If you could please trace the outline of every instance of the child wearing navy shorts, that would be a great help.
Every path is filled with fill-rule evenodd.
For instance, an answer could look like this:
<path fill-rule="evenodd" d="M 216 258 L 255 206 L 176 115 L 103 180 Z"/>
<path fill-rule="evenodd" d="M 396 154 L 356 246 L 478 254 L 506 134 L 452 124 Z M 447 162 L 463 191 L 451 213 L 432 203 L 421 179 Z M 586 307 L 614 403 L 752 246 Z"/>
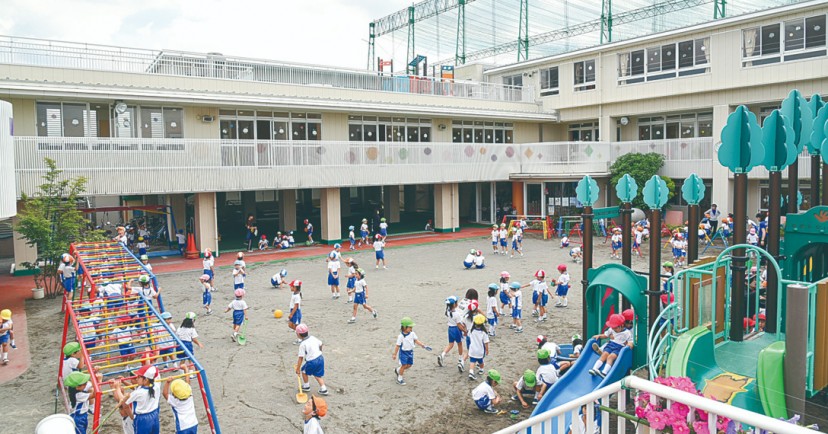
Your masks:
<path fill-rule="evenodd" d="M 235 299 L 228 306 L 225 311 L 225 314 L 231 310 L 233 311 L 233 332 L 231 338 L 234 342 L 237 340 L 238 334 L 240 327 L 247 318 L 246 311 L 249 308 L 247 304 L 243 299 L 245 295 L 245 290 L 240 288 L 234 290 Z"/>
<path fill-rule="evenodd" d="M 445 314 L 447 318 L 448 334 L 448 344 L 437 358 L 438 366 L 444 366 L 444 358 L 457 343 L 459 362 L 461 373 L 464 359 L 463 346 L 463 336 L 466 332 L 465 324 L 463 322 L 463 313 L 458 308 L 458 298 L 455 296 L 450 296 L 445 300 L 446 308 Z"/>
<path fill-rule="evenodd" d="M 497 414 L 498 410 L 493 407 L 502 401 L 500 397 L 494 390 L 494 386 L 495 388 L 501 380 L 501 376 L 498 371 L 492 369 L 488 371 L 486 380 L 472 390 L 472 398 L 478 408 L 486 413 Z"/>
<path fill-rule="evenodd" d="M 379 268 L 380 262 L 382 262 L 383 269 L 387 269 L 384 253 L 384 249 L 385 243 L 381 235 L 377 234 L 374 241 L 373 246 L 375 251 L 376 261 L 376 268 Z"/>
<path fill-rule="evenodd" d="M 158 377 L 158 372 L 157 368 L 151 365 L 145 365 L 138 370 L 137 375 L 138 386 L 132 392 L 124 394 L 121 384 L 121 380 L 117 379 L 113 381 L 114 396 L 119 401 L 119 405 L 128 404 L 133 404 L 133 412 L 134 414 L 133 427 L 135 434 L 159 434 L 160 430 L 159 411 L 159 403 L 161 395 L 160 384 L 155 384 Z"/>
<path fill-rule="evenodd" d="M 622 233 L 620 228 L 617 227 L 612 230 L 611 243 L 611 250 L 612 248 L 611 258 L 620 259 L 620 251 L 623 246 L 623 238 Z"/>
<path fill-rule="evenodd" d="M 511 299 L 509 296 L 509 285 L 510 273 L 506 271 L 500 272 L 500 293 L 499 298 L 501 303 L 500 314 L 501 316 L 505 316 L 506 308 L 508 306 L 511 312 Z"/>
<path fill-rule="evenodd" d="M 522 333 L 523 329 L 521 318 L 522 316 L 522 294 L 520 282 L 512 282 L 509 287 L 511 291 L 510 296 L 512 300 L 512 315 L 513 323 L 509 327 L 515 329 L 515 333 Z"/>
<path fill-rule="evenodd" d="M 503 256 L 507 254 L 507 238 L 508 232 L 506 228 L 506 224 L 501 222 L 500 227 L 498 234 L 499 243 L 500 247 L 500 252 Z"/>
<path fill-rule="evenodd" d="M 488 286 L 488 290 L 486 308 L 486 315 L 489 326 L 489 335 L 493 337 L 497 335 L 495 330 L 498 323 L 498 318 L 500 314 L 497 306 L 498 302 L 496 297 L 499 287 L 496 283 L 493 283 Z"/>
<path fill-rule="evenodd" d="M 64 381 L 64 385 L 67 389 L 72 409 L 71 416 L 75 425 L 75 433 L 86 433 L 88 424 L 88 415 L 90 407 L 90 401 L 94 402 L 94 398 L 92 385 L 89 381 L 91 377 L 86 373 L 77 371 L 71 373 Z"/>
<path fill-rule="evenodd" d="M 196 314 L 193 312 L 187 312 L 184 319 L 176 332 L 177 337 L 181 340 L 184 346 L 189 352 L 190 354 L 194 354 L 194 349 L 193 344 L 195 343 L 199 348 L 203 348 L 203 346 L 198 339 L 198 334 L 194 326 L 194 322 L 196 318 Z M 187 364 L 181 366 L 186 376 L 189 368 Z M 179 355 L 179 360 L 186 358 L 188 356 L 183 350 L 181 355 Z"/>
<path fill-rule="evenodd" d="M 499 254 L 498 247 L 499 234 L 498 225 L 496 225 L 496 224 L 492 226 L 491 237 L 491 243 L 493 251 L 493 254 Z"/>
<path fill-rule="evenodd" d="M 476 365 L 478 369 L 478 374 L 482 375 L 484 367 L 484 358 L 489 352 L 489 336 L 485 329 L 486 319 L 484 315 L 480 314 L 476 314 L 473 319 L 473 327 L 469 334 L 469 347 L 468 351 L 470 363 L 469 364 L 469 374 L 468 376 L 470 380 L 477 380 L 474 370 Z"/>
<path fill-rule="evenodd" d="M 174 341 L 167 342 L 167 338 L 162 340 L 158 347 L 159 351 L 159 361 L 165 362 L 165 366 L 170 362 L 174 362 L 175 358 L 172 356 L 175 350 L 176 345 L 175 345 Z M 161 318 L 165 321 L 167 326 L 172 333 L 176 333 L 176 329 L 172 321 L 172 314 L 168 311 L 161 313 Z M 156 329 L 158 333 L 164 333 L 167 329 L 163 324 L 158 324 Z"/>
<path fill-rule="evenodd" d="M 290 301 L 290 306 L 288 318 L 288 324 L 290 329 L 295 330 L 297 326 L 301 323 L 302 316 L 301 307 L 301 289 L 302 281 L 297 279 L 292 281 L 289 284 L 292 293 Z M 298 344 L 302 341 L 298 340 L 294 344 Z"/>
<path fill-rule="evenodd" d="M 319 385 L 319 395 L 328 395 L 329 393 L 324 381 L 325 367 L 324 358 L 322 354 L 322 342 L 317 338 L 309 335 L 309 327 L 304 324 L 300 324 L 295 327 L 296 334 L 300 341 L 298 355 L 298 360 L 296 366 L 296 374 L 301 375 L 303 383 L 302 390 L 306 392 L 310 390 L 309 377 L 314 377 Z"/>
<path fill-rule="evenodd" d="M 327 282 L 331 290 L 331 299 L 337 299 L 340 297 L 339 284 L 339 271 L 341 267 L 339 259 L 339 255 L 337 251 L 333 251 L 328 255 L 327 268 Z M 339 243 L 334 246 L 338 250 Z"/>
<path fill-rule="evenodd" d="M 397 379 L 398 385 L 406 385 L 403 375 L 409 369 L 413 366 L 414 358 L 414 350 L 416 344 L 430 352 L 432 348 L 421 342 L 413 331 L 414 321 L 409 317 L 405 317 L 401 319 L 400 334 L 397 339 L 395 348 L 392 355 L 392 360 L 396 360 L 399 354 L 399 366 L 394 369 Z"/>
<path fill-rule="evenodd" d="M 0 313 L 0 347 L 2 350 L 2 364 L 9 364 L 8 353 L 8 348 L 9 344 L 14 350 L 16 347 L 14 340 L 14 336 L 12 316 L 12 311 L 8 309 L 3 309 Z"/>
<path fill-rule="evenodd" d="M 198 428 L 198 419 L 195 412 L 191 386 L 181 379 L 170 380 L 166 378 L 162 394 L 172 408 L 175 419 L 176 434 L 197 434 Z"/>
<path fill-rule="evenodd" d="M 379 229 L 379 235 L 381 235 L 383 242 L 387 237 L 388 233 L 387 232 L 388 225 L 385 218 L 381 218 L 380 220 Z"/>
<path fill-rule="evenodd" d="M 558 264 L 557 270 L 561 273 L 559 277 L 556 282 L 557 287 L 556 290 L 556 296 L 557 298 L 555 306 L 558 307 L 567 307 L 568 303 L 567 300 L 567 296 L 569 288 L 570 277 L 567 271 L 567 268 L 565 264 Z"/>
<path fill-rule="evenodd" d="M 349 233 L 349 244 L 350 242 L 349 250 L 353 251 L 354 249 L 355 251 L 355 246 L 356 242 L 354 230 L 355 229 L 353 225 L 352 225 L 348 227 Z"/>
<path fill-rule="evenodd" d="M 378 316 L 378 311 L 367 304 L 368 292 L 368 286 L 365 280 L 365 271 L 361 268 L 356 270 L 358 280 L 355 283 L 354 298 L 353 313 L 352 318 L 347 322 L 351 324 L 355 323 L 358 309 L 358 306 L 362 305 L 364 309 L 370 312 L 375 320 Z"/>
<path fill-rule="evenodd" d="M 310 223 L 308 219 L 305 219 L 303 223 L 305 224 L 305 231 L 307 234 L 307 240 L 306 244 L 311 246 L 314 242 L 313 237 L 313 227 L 312 223 Z"/>
<path fill-rule="evenodd" d="M 593 336 L 596 339 L 611 339 L 604 348 L 600 359 L 596 361 L 589 373 L 604 378 L 609 372 L 614 362 L 617 358 L 621 350 L 624 346 L 633 347 L 633 335 L 631 330 L 625 327 L 625 320 L 623 314 L 612 314 L 606 323 L 609 329 L 602 334 Z"/>
<path fill-rule="evenodd" d="M 207 274 L 203 274 L 199 279 L 199 281 L 202 286 L 202 296 L 203 306 L 206 311 L 206 315 L 212 314 L 211 304 L 212 300 L 212 292 L 216 290 L 210 285 L 211 277 Z"/>
<path fill-rule="evenodd" d="M 469 253 L 465 258 L 463 262 L 463 265 L 465 269 L 471 269 L 474 264 L 474 260 L 477 250 L 475 249 L 470 249 Z"/>
<path fill-rule="evenodd" d="M 212 253 L 209 248 L 205 250 L 204 255 L 202 263 L 203 263 L 203 274 L 208 275 L 209 277 L 209 283 L 212 285 L 214 277 L 214 268 L 215 260 Z"/>
<path fill-rule="evenodd" d="M 66 294 L 71 294 L 74 289 L 76 281 L 76 270 L 74 264 L 74 258 L 67 253 L 64 253 L 61 258 L 61 264 L 59 265 L 58 272 L 61 278 L 61 282 L 65 290 Z"/>
<path fill-rule="evenodd" d="M 244 282 L 246 273 L 242 266 L 239 260 L 234 263 L 234 268 L 232 272 L 234 283 L 234 289 L 244 289 Z"/>

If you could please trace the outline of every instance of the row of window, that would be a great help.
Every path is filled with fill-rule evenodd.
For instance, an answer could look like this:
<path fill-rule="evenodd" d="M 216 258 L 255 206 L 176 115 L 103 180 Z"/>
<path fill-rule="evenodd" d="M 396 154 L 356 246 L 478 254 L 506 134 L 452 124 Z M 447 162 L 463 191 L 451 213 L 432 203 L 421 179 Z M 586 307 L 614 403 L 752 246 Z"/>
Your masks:
<path fill-rule="evenodd" d="M 513 123 L 475 121 L 452 121 L 452 143 L 513 143 Z"/>
<path fill-rule="evenodd" d="M 638 136 L 639 140 L 655 140 L 685 138 L 706 137 L 712 137 L 713 131 L 713 116 L 711 111 L 706 113 L 697 113 L 662 116 L 647 117 L 638 119 Z"/>
<path fill-rule="evenodd" d="M 98 137 L 141 138 L 183 138 L 183 109 L 176 107 L 150 107 L 119 104 L 114 106 L 97 103 L 37 102 L 36 107 L 37 135 L 47 137 Z"/>
<path fill-rule="evenodd" d="M 219 122 L 221 139 L 256 140 L 322 140 L 321 114 L 315 113 L 296 113 L 243 110 L 220 110 L 220 117 Z"/>
<path fill-rule="evenodd" d="M 808 58 L 826 55 L 826 14 L 820 14 L 742 30 L 742 50 L 743 66 L 753 66 Z M 618 84 L 629 84 L 701 74 L 710 71 L 710 38 L 708 37 L 655 46 L 618 54 Z M 575 92 L 596 89 L 596 59 L 591 59 L 573 63 L 573 88 Z M 559 66 L 540 70 L 540 96 L 558 95 L 559 91 Z M 502 77 L 503 83 L 507 85 L 523 86 L 522 74 Z"/>
<path fill-rule="evenodd" d="M 432 120 L 426 119 L 395 117 L 358 116 L 349 116 L 349 141 L 367 141 L 372 142 L 376 141 L 399 142 L 431 142 L 431 136 Z"/>

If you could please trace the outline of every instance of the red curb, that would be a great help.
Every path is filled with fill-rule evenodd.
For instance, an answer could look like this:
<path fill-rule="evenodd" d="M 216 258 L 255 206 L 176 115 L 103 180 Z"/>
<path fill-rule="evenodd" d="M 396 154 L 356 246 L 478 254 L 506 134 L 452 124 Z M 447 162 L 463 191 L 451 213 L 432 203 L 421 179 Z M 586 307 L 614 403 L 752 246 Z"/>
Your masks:
<path fill-rule="evenodd" d="M 27 319 L 25 311 L 25 300 L 32 298 L 31 290 L 34 286 L 32 276 L 20 276 L 16 277 L 2 276 L 0 280 L 0 309 L 11 309 L 13 314 L 12 319 L 14 325 L 15 341 L 18 349 L 9 349 L 9 364 L 0 366 L 0 385 L 18 377 L 27 370 L 31 362 L 27 330 Z"/>

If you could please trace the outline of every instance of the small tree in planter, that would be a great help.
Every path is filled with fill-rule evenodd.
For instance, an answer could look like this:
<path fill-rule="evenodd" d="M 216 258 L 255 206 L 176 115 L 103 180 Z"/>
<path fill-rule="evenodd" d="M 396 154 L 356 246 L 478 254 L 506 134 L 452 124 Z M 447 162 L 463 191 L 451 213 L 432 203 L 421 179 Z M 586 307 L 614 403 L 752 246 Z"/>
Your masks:
<path fill-rule="evenodd" d="M 67 252 L 72 242 L 79 241 L 90 241 L 102 239 L 100 231 L 92 230 L 87 220 L 77 207 L 78 200 L 85 190 L 86 178 L 63 179 L 55 161 L 44 157 L 44 162 L 48 169 L 43 177 L 44 183 L 39 186 L 37 192 L 31 196 L 21 194 L 22 209 L 18 212 L 18 222 L 15 229 L 29 245 L 37 249 L 37 259 L 35 263 L 20 264 L 34 271 L 34 281 L 37 288 L 43 288 L 46 296 L 53 298 L 61 294 L 63 290 L 57 275 L 57 270 L 61 254 Z"/>

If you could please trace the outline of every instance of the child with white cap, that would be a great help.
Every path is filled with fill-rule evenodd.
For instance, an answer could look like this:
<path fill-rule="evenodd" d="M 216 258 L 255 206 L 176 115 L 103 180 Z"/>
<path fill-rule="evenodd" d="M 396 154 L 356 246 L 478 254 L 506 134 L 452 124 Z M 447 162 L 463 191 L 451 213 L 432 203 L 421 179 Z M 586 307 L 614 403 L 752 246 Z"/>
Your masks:
<path fill-rule="evenodd" d="M 290 329 L 295 330 L 300 323 L 302 318 L 301 305 L 301 291 L 302 281 L 297 279 L 294 280 L 289 283 L 292 293 L 290 301 L 290 306 L 288 318 L 288 324 Z M 302 341 L 298 340 L 293 343 L 298 344 Z"/>
<path fill-rule="evenodd" d="M 203 267 L 203 274 L 208 275 L 209 277 L 209 282 L 212 286 L 214 275 L 214 270 L 213 268 L 215 263 L 215 259 L 213 256 L 211 249 L 207 248 L 204 252 L 202 261 Z"/>
<path fill-rule="evenodd" d="M 135 434 L 157 434 L 160 432 L 159 409 L 159 403 L 161 394 L 160 385 L 155 381 L 158 377 L 158 371 L 156 367 L 151 365 L 144 365 L 137 372 L 137 387 L 132 392 L 124 394 L 121 384 L 121 379 L 115 379 L 112 384 L 115 398 L 119 401 L 119 406 L 125 404 L 132 404 L 134 416 L 133 426 Z"/>
<path fill-rule="evenodd" d="M 368 286 L 365 280 L 365 271 L 360 268 L 356 270 L 358 280 L 355 283 L 353 313 L 352 318 L 347 322 L 351 324 L 355 323 L 358 310 L 358 306 L 362 305 L 364 309 L 370 312 L 375 320 L 378 316 L 378 313 L 376 309 L 367 304 L 368 292 Z"/>
<path fill-rule="evenodd" d="M 463 262 L 464 269 L 471 269 L 474 264 L 474 260 L 477 250 L 475 249 L 470 249 L 469 253 L 466 256 Z"/>
<path fill-rule="evenodd" d="M 175 419 L 176 434 L 197 434 L 198 430 L 198 419 L 195 412 L 191 386 L 181 379 L 177 379 L 170 381 L 166 378 L 162 394 L 172 408 Z"/>
<path fill-rule="evenodd" d="M 458 363 L 461 367 L 461 373 L 464 358 L 463 349 L 463 336 L 466 332 L 465 325 L 463 322 L 463 312 L 458 309 L 458 298 L 455 296 L 450 296 L 445 300 L 446 308 L 445 314 L 447 318 L 448 334 L 448 344 L 438 357 L 437 360 L 439 366 L 444 366 L 444 358 L 457 343 L 458 351 Z"/>
<path fill-rule="evenodd" d="M 349 244 L 350 242 L 349 250 L 354 251 L 356 242 L 354 230 L 354 226 L 352 225 L 348 227 L 349 233 Z"/>
<path fill-rule="evenodd" d="M 341 246 L 339 244 L 335 244 L 335 250 L 328 255 L 327 262 L 327 282 L 331 290 L 331 299 L 337 299 L 340 297 L 339 283 L 339 271 L 341 267 L 338 250 Z"/>
<path fill-rule="evenodd" d="M 325 372 L 325 364 L 322 352 L 323 344 L 319 339 L 313 336 L 309 336 L 309 329 L 307 325 L 303 324 L 298 324 L 295 330 L 297 336 L 300 340 L 298 355 L 298 359 L 295 370 L 297 375 L 301 375 L 303 383 L 302 390 L 306 392 L 311 388 L 309 381 L 310 376 L 314 377 L 318 383 L 320 387 L 318 391 L 320 395 L 328 395 L 329 392 L 323 379 Z"/>
<path fill-rule="evenodd" d="M 196 319 L 196 314 L 193 312 L 187 312 L 180 326 L 176 331 L 177 336 L 182 342 L 185 348 L 192 354 L 194 354 L 194 349 L 193 345 L 194 343 L 200 347 L 198 348 L 203 348 L 203 346 L 198 339 L 198 334 L 194 327 L 194 322 Z M 185 363 L 181 368 L 183 369 L 185 374 L 187 374 L 189 369 L 188 365 Z M 186 353 L 182 353 L 178 358 L 183 360 L 186 356 Z"/>

